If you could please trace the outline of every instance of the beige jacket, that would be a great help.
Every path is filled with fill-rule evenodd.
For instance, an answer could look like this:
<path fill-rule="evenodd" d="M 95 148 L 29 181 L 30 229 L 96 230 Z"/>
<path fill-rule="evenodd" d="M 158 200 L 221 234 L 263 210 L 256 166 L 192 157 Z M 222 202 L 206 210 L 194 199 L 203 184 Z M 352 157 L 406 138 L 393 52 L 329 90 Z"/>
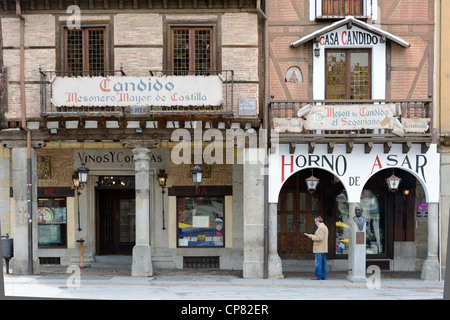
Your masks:
<path fill-rule="evenodd" d="M 315 233 L 311 238 L 313 241 L 313 253 L 327 253 L 328 251 L 328 229 L 325 225 L 324 223 L 321 223 Z"/>

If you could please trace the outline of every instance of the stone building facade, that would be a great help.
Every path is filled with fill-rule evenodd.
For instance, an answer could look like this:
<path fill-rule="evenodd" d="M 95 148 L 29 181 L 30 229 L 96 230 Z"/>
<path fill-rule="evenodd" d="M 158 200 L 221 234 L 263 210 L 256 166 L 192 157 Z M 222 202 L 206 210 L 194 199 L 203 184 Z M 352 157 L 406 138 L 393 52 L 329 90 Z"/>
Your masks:
<path fill-rule="evenodd" d="M 260 1 L 40 1 L 2 1 L 1 33 L 2 47 L 0 64 L 3 68 L 1 123 L 1 232 L 14 238 L 15 254 L 12 264 L 13 273 L 39 273 L 40 264 L 56 263 L 63 265 L 81 264 L 80 249 L 83 245 L 83 264 L 124 260 L 130 265 L 132 275 L 147 276 L 153 274 L 153 268 L 176 268 L 209 267 L 242 271 L 245 277 L 263 277 L 263 252 L 245 244 L 260 242 L 259 212 L 264 208 L 261 164 L 247 165 L 242 160 L 246 150 L 259 150 L 259 144 L 246 143 L 248 136 L 259 137 L 264 97 L 264 78 L 262 48 L 263 27 Z M 87 182 L 78 189 L 72 185 L 81 167 L 89 169 Z M 194 185 L 191 170 L 198 164 L 203 171 L 201 184 Z M 161 188 L 158 178 L 165 176 L 165 185 Z"/>

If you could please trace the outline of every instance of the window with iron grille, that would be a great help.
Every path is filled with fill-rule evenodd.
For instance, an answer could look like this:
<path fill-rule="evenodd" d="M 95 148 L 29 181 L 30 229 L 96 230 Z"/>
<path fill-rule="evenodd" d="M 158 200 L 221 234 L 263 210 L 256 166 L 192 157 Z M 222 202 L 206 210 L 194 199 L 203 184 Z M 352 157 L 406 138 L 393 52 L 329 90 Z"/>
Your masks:
<path fill-rule="evenodd" d="M 212 69 L 212 27 L 174 27 L 172 30 L 172 38 L 171 63 L 175 75 L 183 75 L 192 74 L 209 75 Z"/>
<path fill-rule="evenodd" d="M 105 28 L 94 27 L 96 28 L 69 29 L 65 29 L 65 45 L 64 56 L 65 54 L 64 68 L 68 76 L 85 75 L 103 75 L 103 71 L 106 69 L 105 48 Z"/>

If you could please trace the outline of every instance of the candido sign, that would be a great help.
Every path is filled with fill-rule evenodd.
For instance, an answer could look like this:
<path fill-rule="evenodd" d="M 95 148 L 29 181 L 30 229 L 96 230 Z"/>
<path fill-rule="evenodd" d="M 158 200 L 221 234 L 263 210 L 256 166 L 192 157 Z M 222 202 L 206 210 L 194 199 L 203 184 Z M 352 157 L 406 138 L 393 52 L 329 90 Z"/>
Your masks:
<path fill-rule="evenodd" d="M 371 33 L 368 33 L 364 31 L 353 28 L 353 30 L 340 30 L 333 32 L 328 33 L 324 35 L 319 38 L 319 44 L 323 46 L 334 45 L 339 46 L 362 45 L 377 45 L 380 41 L 380 37 Z"/>
<path fill-rule="evenodd" d="M 56 77 L 52 84 L 52 103 L 56 106 L 150 106 L 219 106 L 223 103 L 222 82 L 219 76 L 169 76 L 165 77 Z"/>

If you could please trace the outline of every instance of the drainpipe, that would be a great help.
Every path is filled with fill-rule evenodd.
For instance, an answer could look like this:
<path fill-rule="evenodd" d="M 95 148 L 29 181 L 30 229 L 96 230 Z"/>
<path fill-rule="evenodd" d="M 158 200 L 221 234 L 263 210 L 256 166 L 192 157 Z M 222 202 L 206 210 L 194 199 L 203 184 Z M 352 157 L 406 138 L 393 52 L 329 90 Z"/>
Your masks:
<path fill-rule="evenodd" d="M 265 144 L 264 177 L 264 249 L 263 272 L 263 278 L 268 280 L 269 274 L 269 219 L 268 196 L 268 165 L 269 147 L 270 132 L 268 114 L 268 105 L 267 107 L 269 90 L 268 91 L 269 84 L 268 77 L 269 73 L 268 62 L 268 54 L 267 50 L 268 46 L 267 41 L 268 43 L 268 20 L 266 15 L 267 9 L 267 1 L 269 0 L 264 1 L 264 12 L 261 7 L 261 0 L 257 0 L 257 10 L 258 14 L 263 21 L 262 40 L 262 47 L 264 63 L 263 73 L 264 77 L 264 91 L 263 114 L 263 129 L 266 130 Z"/>
<path fill-rule="evenodd" d="M 21 110 L 22 128 L 26 133 L 27 157 L 27 209 L 28 231 L 28 270 L 29 274 L 33 274 L 33 244 L 32 235 L 33 237 L 32 228 L 32 185 L 31 162 L 31 131 L 27 128 L 26 117 L 25 88 L 25 73 L 24 58 L 25 54 L 24 50 L 25 24 L 25 19 L 22 14 L 20 0 L 16 0 L 16 14 L 20 21 L 20 81 L 21 103 Z"/>

